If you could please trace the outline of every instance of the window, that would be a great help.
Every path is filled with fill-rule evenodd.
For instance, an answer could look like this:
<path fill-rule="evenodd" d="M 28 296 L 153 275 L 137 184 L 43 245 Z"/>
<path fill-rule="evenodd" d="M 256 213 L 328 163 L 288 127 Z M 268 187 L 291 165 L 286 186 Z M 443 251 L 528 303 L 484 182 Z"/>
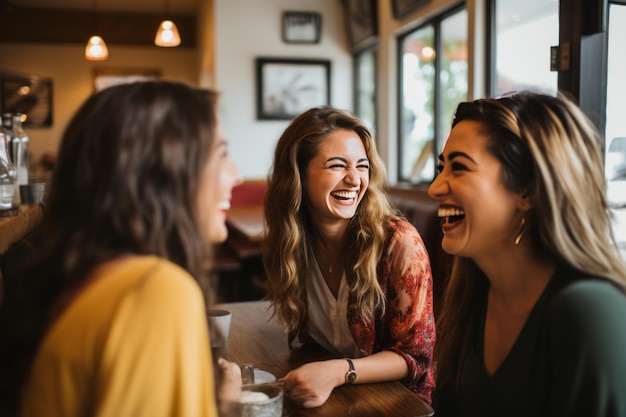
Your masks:
<path fill-rule="evenodd" d="M 608 46 L 606 124 L 605 128 L 606 148 L 606 157 L 607 197 L 613 213 L 614 232 L 624 260 L 626 261 L 626 122 L 624 118 L 624 110 L 626 106 L 626 81 L 622 73 L 626 68 L 626 51 L 621 42 L 626 38 L 626 4 L 619 4 L 610 2 L 608 17 Z"/>
<path fill-rule="evenodd" d="M 436 168 L 436 157 L 441 151 L 449 133 L 453 115 L 458 103 L 467 99 L 468 84 L 467 63 L 467 12 L 464 6 L 430 21 L 399 39 L 400 74 L 399 79 L 400 102 L 399 127 L 399 180 L 414 183 L 427 183 L 433 180 Z"/>
<path fill-rule="evenodd" d="M 492 96 L 499 96 L 522 89 L 531 89 L 541 91 L 548 94 L 556 94 L 558 73 L 550 70 L 550 56 L 551 46 L 559 45 L 559 2 L 555 0 L 494 0 L 495 14 L 495 30 L 492 47 L 495 52 L 495 64 L 493 82 L 491 89 Z"/>
<path fill-rule="evenodd" d="M 354 74 L 355 84 L 355 113 L 373 133 L 375 133 L 377 124 L 376 99 L 377 95 L 376 88 L 376 77 L 377 73 L 376 69 L 377 51 L 376 46 L 372 46 L 354 54 L 355 76 Z"/>

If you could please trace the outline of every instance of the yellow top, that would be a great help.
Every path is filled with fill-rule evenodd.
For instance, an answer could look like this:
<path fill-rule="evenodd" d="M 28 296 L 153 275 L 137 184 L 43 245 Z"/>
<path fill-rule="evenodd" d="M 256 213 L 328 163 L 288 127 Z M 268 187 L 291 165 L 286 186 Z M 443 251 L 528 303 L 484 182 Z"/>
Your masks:
<path fill-rule="evenodd" d="M 195 280 L 183 269 L 164 259 L 152 256 L 140 256 L 114 261 L 97 269 L 93 278 L 58 318 L 46 334 L 33 363 L 33 368 L 23 392 L 21 416 L 62 417 L 85 416 L 104 417 L 217 416 L 212 363 L 204 300 L 200 289 Z"/>

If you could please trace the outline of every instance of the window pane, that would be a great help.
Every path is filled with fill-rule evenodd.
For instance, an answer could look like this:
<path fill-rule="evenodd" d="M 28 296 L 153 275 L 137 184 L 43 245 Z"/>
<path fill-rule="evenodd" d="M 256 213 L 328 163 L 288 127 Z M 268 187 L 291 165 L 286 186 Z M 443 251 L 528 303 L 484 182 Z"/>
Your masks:
<path fill-rule="evenodd" d="M 468 84 L 468 67 L 467 58 L 468 54 L 467 43 L 467 11 L 464 9 L 443 20 L 441 26 L 443 45 L 443 51 L 440 76 L 441 84 L 441 113 L 439 117 L 439 122 L 437 146 L 437 155 L 442 151 L 450 131 L 452 121 L 456 108 L 460 102 L 467 100 Z M 434 164 L 428 172 L 433 176 Z M 434 156 L 431 163 L 435 163 Z"/>
<path fill-rule="evenodd" d="M 399 129 L 401 137 L 400 154 L 400 179 L 418 183 L 423 159 L 427 161 L 434 155 L 433 145 L 434 139 L 434 100 L 435 62 L 434 27 L 430 25 L 416 31 L 404 38 L 401 45 L 402 55 L 402 103 Z"/>
<path fill-rule="evenodd" d="M 436 157 L 442 149 L 449 132 L 453 115 L 458 103 L 467 99 L 468 84 L 467 67 L 467 13 L 464 7 L 454 12 L 433 20 L 430 24 L 411 33 L 402 40 L 402 108 L 400 128 L 400 180 L 418 183 L 430 182 L 434 178 L 436 162 Z"/>
<path fill-rule="evenodd" d="M 626 120 L 623 115 L 626 108 L 626 79 L 623 75 L 626 70 L 626 49 L 622 43 L 626 37 L 626 5 L 611 4 L 609 8 L 608 41 L 607 100 L 606 131 L 606 162 L 607 196 L 614 213 L 614 230 L 624 258 L 626 261 Z"/>
<path fill-rule="evenodd" d="M 376 131 L 376 47 L 371 47 L 356 55 L 355 59 L 356 67 L 356 88 L 357 94 L 356 111 L 356 115 L 363 120 L 367 127 L 372 131 Z"/>
<path fill-rule="evenodd" d="M 527 89 L 539 90 L 551 94 L 556 94 L 558 86 L 557 79 L 557 72 L 550 72 L 550 47 L 559 44 L 559 2 L 555 0 L 496 0 L 496 88 L 495 95 L 499 96 L 516 90 Z"/>

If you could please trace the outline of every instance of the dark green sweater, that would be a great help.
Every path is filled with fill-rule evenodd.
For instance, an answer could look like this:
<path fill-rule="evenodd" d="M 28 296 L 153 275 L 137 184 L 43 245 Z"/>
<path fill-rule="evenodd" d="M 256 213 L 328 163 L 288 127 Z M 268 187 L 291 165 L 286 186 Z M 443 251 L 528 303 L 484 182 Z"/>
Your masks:
<path fill-rule="evenodd" d="M 626 297 L 617 287 L 606 281 L 586 276 L 577 271 L 561 268 L 554 275 L 533 309 L 510 352 L 499 368 L 491 377 L 486 373 L 483 363 L 483 346 L 486 309 L 486 293 L 472 327 L 472 343 L 463 364 L 458 395 L 448 387 L 437 387 L 433 397 L 433 405 L 437 416 L 500 416 L 504 417 L 523 416 L 569 417 L 614 416 L 626 417 Z"/>

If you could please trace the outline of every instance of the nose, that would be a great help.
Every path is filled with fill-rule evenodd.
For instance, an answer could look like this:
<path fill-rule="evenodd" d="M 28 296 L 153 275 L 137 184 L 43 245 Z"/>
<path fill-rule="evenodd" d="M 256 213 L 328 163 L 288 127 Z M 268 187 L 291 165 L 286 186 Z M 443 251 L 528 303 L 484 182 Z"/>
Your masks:
<path fill-rule="evenodd" d="M 361 182 L 361 178 L 359 173 L 356 168 L 348 168 L 345 177 L 345 182 L 350 185 L 356 186 L 360 185 Z"/>
<path fill-rule="evenodd" d="M 243 175 L 241 171 L 237 165 L 232 161 L 230 161 L 232 175 L 234 184 L 233 187 L 239 185 L 243 182 Z"/>
<path fill-rule="evenodd" d="M 447 181 L 443 173 L 437 175 L 431 184 L 428 189 L 428 193 L 431 198 L 436 199 L 442 196 L 447 195 L 450 191 L 449 183 Z"/>

